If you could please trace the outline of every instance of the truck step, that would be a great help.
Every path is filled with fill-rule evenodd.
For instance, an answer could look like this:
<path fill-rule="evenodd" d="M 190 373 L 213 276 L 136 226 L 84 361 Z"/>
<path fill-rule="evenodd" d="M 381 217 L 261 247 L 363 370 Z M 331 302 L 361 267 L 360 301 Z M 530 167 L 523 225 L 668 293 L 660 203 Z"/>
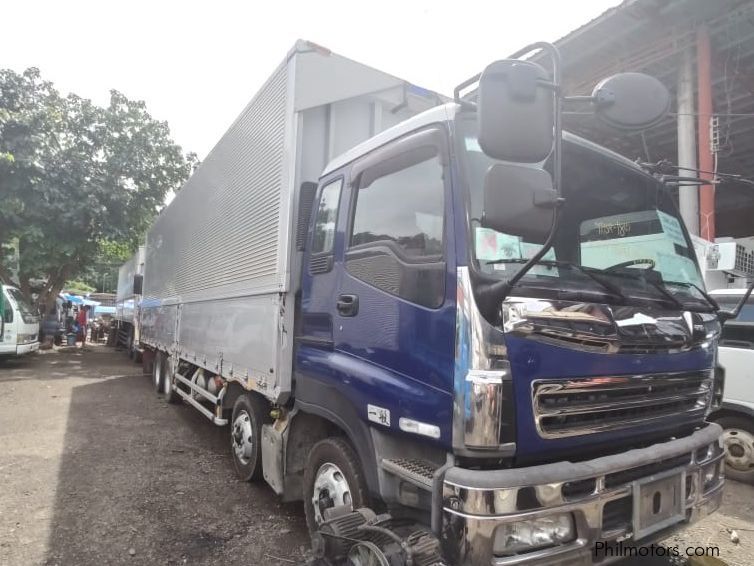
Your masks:
<path fill-rule="evenodd" d="M 424 489 L 431 490 L 434 474 L 439 466 L 435 464 L 419 459 L 398 458 L 396 459 L 383 459 L 381 465 L 384 470 L 416 486 Z"/>
<path fill-rule="evenodd" d="M 217 417 L 214 413 L 204 406 L 198 401 L 192 397 L 192 395 L 174 386 L 176 393 L 185 401 L 196 409 L 216 425 L 221 426 L 228 424 L 228 419 Z"/>

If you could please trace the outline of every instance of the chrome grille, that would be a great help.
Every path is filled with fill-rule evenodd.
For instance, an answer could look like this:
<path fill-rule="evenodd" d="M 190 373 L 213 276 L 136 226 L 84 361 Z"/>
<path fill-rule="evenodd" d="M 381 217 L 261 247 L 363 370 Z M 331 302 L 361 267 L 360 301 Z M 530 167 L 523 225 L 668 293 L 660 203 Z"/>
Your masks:
<path fill-rule="evenodd" d="M 577 379 L 549 380 L 538 380 L 533 383 L 533 407 L 536 425 L 540 436 L 544 438 L 558 438 L 619 429 L 648 423 L 672 415 L 681 414 L 702 416 L 707 406 L 712 384 L 712 371 L 701 371 L 650 375 L 597 377 Z"/>

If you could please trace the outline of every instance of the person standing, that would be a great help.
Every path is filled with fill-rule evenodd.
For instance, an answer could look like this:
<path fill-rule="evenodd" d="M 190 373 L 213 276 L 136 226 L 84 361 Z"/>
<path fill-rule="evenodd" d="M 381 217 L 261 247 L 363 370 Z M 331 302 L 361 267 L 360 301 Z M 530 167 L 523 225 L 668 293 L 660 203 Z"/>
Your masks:
<path fill-rule="evenodd" d="M 81 338 L 80 339 L 82 343 L 82 349 L 84 346 L 86 341 L 87 327 L 87 313 L 88 307 L 82 305 L 79 309 L 76 320 L 79 328 L 79 333 L 77 338 Z"/>

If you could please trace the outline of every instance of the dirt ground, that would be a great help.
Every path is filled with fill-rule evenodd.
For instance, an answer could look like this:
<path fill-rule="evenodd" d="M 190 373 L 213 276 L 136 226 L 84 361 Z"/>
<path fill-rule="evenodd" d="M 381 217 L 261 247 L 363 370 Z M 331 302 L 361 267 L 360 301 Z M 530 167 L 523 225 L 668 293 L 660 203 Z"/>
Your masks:
<path fill-rule="evenodd" d="M 0 566 L 59 565 L 173 565 L 177 564 L 234 565 L 301 564 L 309 544 L 301 505 L 282 505 L 266 485 L 237 482 L 232 468 L 226 430 L 214 426 L 190 407 L 168 405 L 154 394 L 150 379 L 122 353 L 103 346 L 89 346 L 86 352 L 42 352 L 25 360 L 0 360 Z M 735 566 L 754 565 L 754 487 L 728 482 L 723 510 L 665 542 L 682 546 L 718 545 L 722 561 Z M 739 544 L 732 543 L 729 529 L 737 530 Z"/>

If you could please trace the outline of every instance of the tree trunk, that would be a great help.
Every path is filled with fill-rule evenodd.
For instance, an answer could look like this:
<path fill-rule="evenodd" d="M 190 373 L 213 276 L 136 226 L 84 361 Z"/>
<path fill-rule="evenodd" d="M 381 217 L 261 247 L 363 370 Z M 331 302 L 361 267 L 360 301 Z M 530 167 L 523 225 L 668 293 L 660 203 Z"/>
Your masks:
<path fill-rule="evenodd" d="M 51 310 L 68 277 L 70 270 L 70 265 L 64 265 L 57 270 L 57 273 L 48 274 L 47 282 L 40 293 L 38 301 L 40 306 L 43 308 L 45 313 Z"/>

